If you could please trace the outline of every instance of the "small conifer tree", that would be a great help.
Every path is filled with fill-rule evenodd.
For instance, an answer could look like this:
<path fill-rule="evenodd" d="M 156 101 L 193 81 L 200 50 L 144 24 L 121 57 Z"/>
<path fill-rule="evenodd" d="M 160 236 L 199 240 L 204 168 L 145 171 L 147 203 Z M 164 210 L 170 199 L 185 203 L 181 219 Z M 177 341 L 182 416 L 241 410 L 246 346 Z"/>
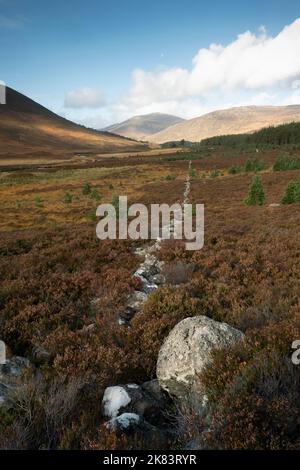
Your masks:
<path fill-rule="evenodd" d="M 298 181 L 290 181 L 287 186 L 285 190 L 285 192 L 281 202 L 283 203 L 281 204 L 291 204 L 296 202 L 300 202 L 300 179 L 296 180 Z"/>
<path fill-rule="evenodd" d="M 251 183 L 246 199 L 244 201 L 245 204 L 249 206 L 252 205 L 263 205 L 265 200 L 265 195 L 261 179 L 259 176 L 254 176 Z"/>

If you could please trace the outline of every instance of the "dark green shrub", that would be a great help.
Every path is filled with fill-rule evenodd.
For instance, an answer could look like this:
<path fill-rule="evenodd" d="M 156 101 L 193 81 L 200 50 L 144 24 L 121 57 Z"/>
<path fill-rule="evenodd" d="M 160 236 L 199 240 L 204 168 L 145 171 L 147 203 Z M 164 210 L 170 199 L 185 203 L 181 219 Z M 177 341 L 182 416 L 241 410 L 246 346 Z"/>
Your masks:
<path fill-rule="evenodd" d="M 193 169 L 192 168 L 189 172 L 189 176 L 192 177 L 196 177 L 196 171 Z"/>
<path fill-rule="evenodd" d="M 83 195 L 88 195 L 92 192 L 92 188 L 90 183 L 86 182 L 83 187 L 82 190 Z"/>
<path fill-rule="evenodd" d="M 209 177 L 210 175 L 210 178 L 213 178 L 221 176 L 223 174 L 218 170 L 214 170 L 210 173 Z"/>
<path fill-rule="evenodd" d="M 66 192 L 63 197 L 63 202 L 66 203 L 71 203 L 72 201 L 72 195 L 68 192 Z"/>
<path fill-rule="evenodd" d="M 101 196 L 99 192 L 95 189 L 93 189 L 90 194 L 90 198 L 97 200 L 95 201 L 99 201 L 101 200 Z"/>
<path fill-rule="evenodd" d="M 112 198 L 111 204 L 112 204 L 115 209 L 117 217 L 118 217 L 119 211 L 119 196 L 116 194 L 114 194 Z"/>
<path fill-rule="evenodd" d="M 300 157 L 297 156 L 279 155 L 276 160 L 273 166 L 273 171 L 284 171 L 289 170 L 300 169 Z"/>
<path fill-rule="evenodd" d="M 87 215 L 87 219 L 94 222 L 95 221 L 97 220 L 96 212 L 97 211 L 94 210 L 90 211 Z"/>
<path fill-rule="evenodd" d="M 282 204 L 291 204 L 296 202 L 300 202 L 300 179 L 296 180 L 298 181 L 290 181 L 287 186 L 285 192 L 285 193 L 282 199 Z"/>
<path fill-rule="evenodd" d="M 41 198 L 37 196 L 35 199 L 35 203 L 36 207 L 43 207 L 43 202 Z"/>
<path fill-rule="evenodd" d="M 176 180 L 176 178 L 177 176 L 173 174 L 170 174 L 166 176 L 165 179 L 167 181 L 172 181 Z"/>
<path fill-rule="evenodd" d="M 248 194 L 245 200 L 245 204 L 249 206 L 252 205 L 263 205 L 265 200 L 265 196 L 263 187 L 261 179 L 259 176 L 255 176 L 254 178 L 253 176 L 252 182 L 249 189 Z"/>
<path fill-rule="evenodd" d="M 243 167 L 239 166 L 233 166 L 229 168 L 228 171 L 229 174 L 237 174 L 242 172 L 243 171 Z"/>
<path fill-rule="evenodd" d="M 257 158 L 251 158 L 253 159 L 248 159 L 245 165 L 245 171 L 248 172 L 257 172 L 262 171 L 265 167 L 265 161 L 256 159 Z"/>

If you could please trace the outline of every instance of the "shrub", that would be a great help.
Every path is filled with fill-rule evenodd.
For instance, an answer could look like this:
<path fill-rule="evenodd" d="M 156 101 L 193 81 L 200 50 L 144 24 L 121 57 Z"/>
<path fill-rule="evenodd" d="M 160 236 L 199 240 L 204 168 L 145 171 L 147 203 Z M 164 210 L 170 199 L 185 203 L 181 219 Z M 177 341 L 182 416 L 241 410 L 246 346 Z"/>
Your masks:
<path fill-rule="evenodd" d="M 43 207 L 43 202 L 41 198 L 37 196 L 35 199 L 35 203 L 36 207 Z"/>
<path fill-rule="evenodd" d="M 228 171 L 229 174 L 237 174 L 242 172 L 243 171 L 243 167 L 239 166 L 233 166 L 229 168 Z"/>
<path fill-rule="evenodd" d="M 178 177 L 174 174 L 170 174 L 166 176 L 165 179 L 167 181 L 172 181 L 176 180 L 176 177 Z"/>
<path fill-rule="evenodd" d="M 265 161 L 256 159 L 257 158 L 251 158 L 253 159 L 248 159 L 245 165 L 245 171 L 248 172 L 257 172 L 262 171 L 265 167 Z"/>
<path fill-rule="evenodd" d="M 295 367 L 288 356 L 283 352 L 276 351 L 276 344 L 270 342 L 267 347 L 255 353 L 257 339 L 253 337 L 245 345 L 231 352 L 226 351 L 216 353 L 223 364 L 215 360 L 212 366 L 203 373 L 203 380 L 213 403 L 210 425 L 210 430 L 205 437 L 206 444 L 209 448 L 228 449 L 266 449 L 273 450 L 297 448 L 299 444 L 300 433 L 298 417 L 300 412 L 300 400 L 299 396 L 300 378 L 299 368 Z M 287 353 L 290 347 L 287 343 L 286 347 Z"/>
<path fill-rule="evenodd" d="M 82 190 L 83 195 L 88 195 L 92 192 L 92 188 L 90 183 L 86 182 L 83 187 Z"/>
<path fill-rule="evenodd" d="M 289 170 L 300 169 L 300 157 L 297 156 L 279 155 L 276 160 L 273 166 L 273 171 L 282 171 Z"/>
<path fill-rule="evenodd" d="M 112 198 L 111 204 L 112 204 L 115 209 L 117 218 L 119 214 L 119 196 L 116 194 L 114 194 Z"/>
<path fill-rule="evenodd" d="M 163 273 L 165 277 L 167 283 L 173 285 L 177 285 L 188 282 L 191 277 L 192 271 L 193 271 L 192 266 L 181 261 L 174 261 L 164 266 Z"/>
<path fill-rule="evenodd" d="M 249 206 L 252 205 L 263 205 L 265 200 L 265 196 L 261 178 L 257 176 L 255 176 L 252 180 L 252 182 L 249 189 L 248 194 L 245 200 L 245 204 Z"/>
<path fill-rule="evenodd" d="M 94 222 L 95 221 L 97 220 L 96 212 L 97 211 L 94 210 L 90 211 L 87 215 L 87 219 Z"/>
<path fill-rule="evenodd" d="M 285 193 L 282 199 L 282 204 L 291 204 L 296 202 L 300 202 L 300 179 L 296 180 L 298 181 L 290 181 L 287 186 L 285 192 Z"/>
<path fill-rule="evenodd" d="M 192 168 L 189 172 L 189 176 L 192 177 L 196 177 L 196 171 L 193 169 Z"/>
<path fill-rule="evenodd" d="M 63 197 L 63 202 L 66 203 L 71 203 L 72 201 L 72 195 L 68 192 L 66 192 Z"/>
<path fill-rule="evenodd" d="M 96 199 L 94 200 L 99 201 L 101 200 L 101 196 L 99 192 L 95 189 L 93 189 L 90 193 L 90 198 L 92 199 Z"/>
<path fill-rule="evenodd" d="M 214 170 L 210 173 L 209 177 L 210 175 L 210 178 L 213 178 L 221 176 L 223 174 L 219 171 L 221 170 Z"/>

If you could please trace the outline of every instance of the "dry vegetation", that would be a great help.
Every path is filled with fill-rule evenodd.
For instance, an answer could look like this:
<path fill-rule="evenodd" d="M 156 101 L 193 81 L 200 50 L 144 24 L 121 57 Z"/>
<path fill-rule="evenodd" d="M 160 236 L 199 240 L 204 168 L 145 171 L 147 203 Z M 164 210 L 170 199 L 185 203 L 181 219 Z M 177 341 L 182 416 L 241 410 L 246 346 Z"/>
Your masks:
<path fill-rule="evenodd" d="M 203 314 L 236 326 L 246 333 L 247 341 L 243 348 L 216 353 L 213 364 L 204 375 L 212 402 L 216 404 L 213 416 L 215 432 L 207 436 L 207 446 L 213 448 L 299 448 L 299 370 L 289 362 L 291 342 L 300 337 L 299 303 L 300 293 L 300 244 L 299 239 L 300 219 L 299 204 L 275 207 L 268 204 L 280 202 L 287 183 L 298 175 L 297 171 L 273 172 L 271 166 L 279 151 L 273 150 L 258 155 L 268 163 L 261 174 L 267 201 L 263 207 L 246 207 L 243 203 L 253 173 L 228 175 L 229 166 L 244 164 L 251 155 L 247 152 L 227 150 L 201 152 L 193 162 L 191 200 L 205 203 L 205 248 L 198 252 L 186 252 L 180 242 L 165 243 L 160 255 L 169 265 L 166 272 L 169 284 L 152 294 L 141 312 L 132 319 L 130 328 L 119 327 L 116 319 L 134 285 L 131 275 L 139 261 L 132 253 L 134 241 L 99 241 L 95 236 L 95 221 L 92 214 L 99 202 L 82 191 L 86 181 L 101 195 L 101 202 L 110 202 L 114 194 L 127 194 L 132 202 L 174 202 L 181 199 L 188 160 L 156 156 L 138 159 L 111 160 L 93 167 L 40 170 L 7 171 L 1 174 L 0 198 L 3 216 L 1 221 L 0 260 L 1 289 L 0 294 L 0 334 L 14 353 L 31 358 L 41 373 L 38 383 L 25 382 L 22 400 L 17 396 L 14 407 L 2 419 L 0 429 L 1 447 L 34 448 L 107 448 L 142 447 L 141 443 L 128 444 L 102 430 L 101 401 L 104 388 L 112 384 L 143 381 L 154 377 L 158 350 L 164 338 L 177 322 L 188 316 Z M 179 445 L 199 434 L 202 424 L 193 411 L 185 412 L 186 422 L 178 442 L 169 445 Z M 37 347 L 45 349 L 50 355 L 47 360 L 37 361 L 33 353 Z M 65 193 L 71 194 L 71 202 L 64 202 Z M 223 176 L 210 175 L 218 168 Z M 56 418 L 62 408 L 66 411 Z M 62 395 L 69 397 L 66 404 Z"/>

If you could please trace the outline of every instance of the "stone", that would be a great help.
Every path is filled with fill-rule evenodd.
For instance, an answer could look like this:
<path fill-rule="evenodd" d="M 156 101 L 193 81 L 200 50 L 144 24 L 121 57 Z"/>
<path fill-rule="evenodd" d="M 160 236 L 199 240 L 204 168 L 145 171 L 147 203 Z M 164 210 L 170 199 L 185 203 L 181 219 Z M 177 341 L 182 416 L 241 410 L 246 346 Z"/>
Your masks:
<path fill-rule="evenodd" d="M 140 266 L 134 274 L 134 276 L 141 276 L 147 279 L 148 280 L 150 280 L 152 276 L 159 273 L 159 267 L 157 258 L 153 255 L 147 254 L 145 260 Z"/>
<path fill-rule="evenodd" d="M 157 380 L 153 380 L 141 385 L 133 384 L 118 385 L 109 387 L 105 390 L 102 403 L 103 415 L 109 418 L 115 418 L 121 414 L 126 413 L 133 413 L 143 418 L 150 423 L 154 425 L 162 423 L 164 419 L 163 413 L 168 403 L 168 396 L 161 390 Z"/>
<path fill-rule="evenodd" d="M 142 303 L 143 303 L 147 300 L 148 296 L 144 292 L 136 290 L 130 297 L 128 302 L 127 305 L 129 307 L 134 310 L 138 310 Z"/>
<path fill-rule="evenodd" d="M 192 390 L 195 384 L 195 380 L 198 379 L 197 387 L 201 387 L 201 383 L 199 383 L 199 375 L 211 359 L 211 351 L 217 348 L 229 347 L 233 345 L 244 337 L 243 333 L 225 323 L 221 323 L 213 320 L 205 316 L 196 316 L 184 319 L 173 328 L 165 340 L 159 352 L 157 364 L 157 376 L 160 387 L 166 391 L 172 396 L 179 398 L 186 397 Z M 202 390 L 203 396 L 203 405 L 207 400 L 204 390 Z"/>
<path fill-rule="evenodd" d="M 137 273 L 135 273 L 134 276 L 135 277 L 139 279 L 141 287 L 140 286 L 140 291 L 145 292 L 143 293 L 149 294 L 155 290 L 156 288 L 157 290 L 157 285 L 156 285 L 143 276 Z"/>
<path fill-rule="evenodd" d="M 163 431 L 147 422 L 144 418 L 134 413 L 124 413 L 119 416 L 108 421 L 105 425 L 109 431 L 114 432 L 118 435 L 132 435 L 136 434 L 140 436 L 145 442 L 154 441 L 161 443 L 166 442 L 166 436 Z"/>
<path fill-rule="evenodd" d="M 11 393 L 19 387 L 21 387 L 23 383 L 22 377 L 25 371 L 29 371 L 32 367 L 32 366 L 29 360 L 23 357 L 18 356 L 14 356 L 11 358 L 6 360 L 6 363 L 0 365 L 0 406 L 8 404 Z"/>
<path fill-rule="evenodd" d="M 165 277 L 165 276 L 161 274 L 157 274 L 152 277 L 152 279 L 153 283 L 157 285 L 162 285 L 166 282 Z"/>
<path fill-rule="evenodd" d="M 40 346 L 36 346 L 32 351 L 32 356 L 35 361 L 40 362 L 48 362 L 51 356 L 49 352 L 47 350 Z"/>

